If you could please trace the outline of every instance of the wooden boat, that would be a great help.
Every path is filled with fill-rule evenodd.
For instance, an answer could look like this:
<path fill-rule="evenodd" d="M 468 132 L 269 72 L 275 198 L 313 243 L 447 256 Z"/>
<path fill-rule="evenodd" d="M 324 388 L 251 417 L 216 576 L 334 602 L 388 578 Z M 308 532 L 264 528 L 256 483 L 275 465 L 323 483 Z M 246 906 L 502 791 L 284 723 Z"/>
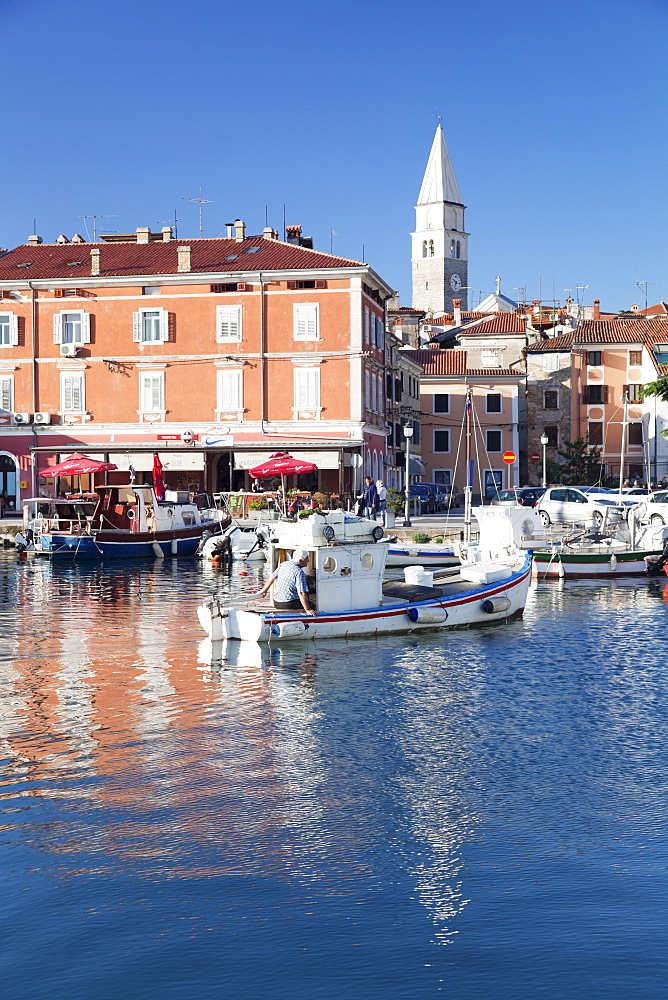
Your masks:
<path fill-rule="evenodd" d="M 123 486 L 102 486 L 95 489 L 95 503 L 78 503 L 70 499 L 35 498 L 24 501 L 24 521 L 23 534 L 27 549 L 37 555 L 61 559 L 93 559 L 185 556 L 194 554 L 205 531 L 218 532 L 224 529 L 230 521 L 229 514 L 210 508 L 200 509 L 187 492 L 166 491 L 165 500 L 159 501 L 152 486 L 131 484 Z"/>
<path fill-rule="evenodd" d="M 388 545 L 380 543 L 382 529 L 376 522 L 348 515 L 341 511 L 315 512 L 310 518 L 296 522 L 276 521 L 266 547 L 270 573 L 297 548 L 308 550 L 309 558 L 306 574 L 313 579 L 311 600 L 317 612 L 315 617 L 302 611 L 275 610 L 267 599 L 258 597 L 226 606 L 214 595 L 197 608 L 201 625 L 212 641 L 233 639 L 257 642 L 278 642 L 327 638 L 378 635 L 473 625 L 503 620 L 523 612 L 531 577 L 531 552 L 518 535 L 519 521 L 508 508 L 490 507 L 475 511 L 480 523 L 480 540 L 467 546 L 466 561 L 458 567 L 446 569 L 437 574 L 424 570 L 416 577 L 402 581 L 384 579 Z"/>
<path fill-rule="evenodd" d="M 628 525 L 623 524 L 607 530 L 592 529 L 575 531 L 551 542 L 546 538 L 535 540 L 533 571 L 537 578 L 592 577 L 614 577 L 646 574 L 648 563 L 660 557 L 668 538 L 668 527 L 657 525 L 636 525 L 631 511 Z"/>

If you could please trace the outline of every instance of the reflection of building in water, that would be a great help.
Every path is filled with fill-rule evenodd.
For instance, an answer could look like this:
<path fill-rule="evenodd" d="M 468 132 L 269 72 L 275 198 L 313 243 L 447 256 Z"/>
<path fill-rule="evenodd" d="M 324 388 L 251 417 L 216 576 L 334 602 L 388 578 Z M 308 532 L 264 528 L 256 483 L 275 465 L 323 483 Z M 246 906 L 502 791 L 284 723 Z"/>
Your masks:
<path fill-rule="evenodd" d="M 480 808 L 476 798 L 475 760 L 466 743 L 466 732 L 470 724 L 471 701 L 477 700 L 473 685 L 464 692 L 452 690 L 443 647 L 424 644 L 406 653 L 397 663 L 402 670 L 402 689 L 395 700 L 403 714 L 403 727 L 398 720 L 395 735 L 405 762 L 397 782 L 400 798 L 399 805 L 408 819 L 411 834 L 416 842 L 415 855 L 407 858 L 407 868 L 414 879 L 420 901 L 430 915 L 435 928 L 435 942 L 448 945 L 457 931 L 457 919 L 467 904 L 463 880 L 463 845 L 474 836 L 480 824 Z M 457 676 L 461 680 L 461 663 Z"/>

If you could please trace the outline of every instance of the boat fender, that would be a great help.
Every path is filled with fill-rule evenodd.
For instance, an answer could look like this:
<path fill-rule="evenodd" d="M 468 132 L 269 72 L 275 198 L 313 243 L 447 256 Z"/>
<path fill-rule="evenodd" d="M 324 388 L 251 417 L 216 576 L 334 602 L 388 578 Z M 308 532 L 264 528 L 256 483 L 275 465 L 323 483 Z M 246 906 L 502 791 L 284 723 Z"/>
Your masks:
<path fill-rule="evenodd" d="M 289 622 L 275 623 L 271 626 L 271 636 L 281 638 L 285 638 L 295 636 L 302 635 L 306 632 L 307 626 L 304 622 L 298 621 L 293 621 Z"/>
<path fill-rule="evenodd" d="M 171 542 L 171 554 L 174 556 L 178 554 L 178 539 L 172 539 Z"/>
<path fill-rule="evenodd" d="M 618 561 L 616 555 L 613 553 L 610 557 L 609 563 L 610 567 L 610 571 L 614 573 L 616 570 Z"/>
<path fill-rule="evenodd" d="M 447 619 L 448 615 L 446 610 L 442 607 L 427 606 L 423 607 L 412 607 L 407 610 L 407 615 L 410 621 L 414 623 L 435 624 L 443 624 Z"/>
<path fill-rule="evenodd" d="M 485 599 L 482 603 L 482 610 L 488 614 L 495 614 L 504 612 L 509 610 L 511 606 L 511 600 L 503 595 L 498 597 Z"/>

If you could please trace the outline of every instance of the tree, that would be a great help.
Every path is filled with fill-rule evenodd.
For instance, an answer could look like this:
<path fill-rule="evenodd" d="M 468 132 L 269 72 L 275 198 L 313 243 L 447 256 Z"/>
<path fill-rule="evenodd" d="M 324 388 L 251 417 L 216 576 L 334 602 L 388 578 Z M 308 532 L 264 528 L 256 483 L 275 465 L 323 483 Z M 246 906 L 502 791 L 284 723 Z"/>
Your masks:
<path fill-rule="evenodd" d="M 668 377 L 664 377 L 652 382 L 648 383 L 643 386 L 641 395 L 643 399 L 647 396 L 656 396 L 662 400 L 668 402 Z"/>
<path fill-rule="evenodd" d="M 601 452 L 598 447 L 589 445 L 585 438 L 580 438 L 573 442 L 565 441 L 564 450 L 559 450 L 558 454 L 564 458 L 565 462 L 560 468 L 561 482 L 567 485 L 593 485 L 599 482 L 601 474 Z"/>

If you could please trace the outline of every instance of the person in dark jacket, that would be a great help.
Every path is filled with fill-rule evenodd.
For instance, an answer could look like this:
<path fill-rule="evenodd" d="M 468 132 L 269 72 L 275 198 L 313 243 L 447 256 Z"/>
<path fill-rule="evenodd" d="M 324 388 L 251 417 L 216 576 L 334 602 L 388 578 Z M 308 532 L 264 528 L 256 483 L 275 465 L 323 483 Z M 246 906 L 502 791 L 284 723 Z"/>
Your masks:
<path fill-rule="evenodd" d="M 369 519 L 375 520 L 377 512 L 379 508 L 379 497 L 377 487 L 371 477 L 367 476 L 365 479 L 365 483 L 363 496 L 364 512 L 364 516 Z"/>

